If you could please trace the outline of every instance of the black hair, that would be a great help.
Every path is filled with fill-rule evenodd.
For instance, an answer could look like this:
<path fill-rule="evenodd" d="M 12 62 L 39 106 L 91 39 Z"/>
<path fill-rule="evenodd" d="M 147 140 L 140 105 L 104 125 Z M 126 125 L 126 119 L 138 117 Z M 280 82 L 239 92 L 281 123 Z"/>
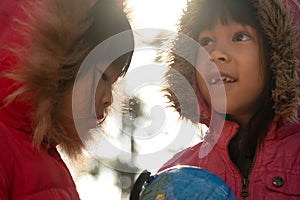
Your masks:
<path fill-rule="evenodd" d="M 270 43 L 270 39 L 266 36 L 258 18 L 257 9 L 253 6 L 253 2 L 249 0 L 207 0 L 201 2 L 201 5 L 195 17 L 196 18 L 191 33 L 192 37 L 196 40 L 200 32 L 205 29 L 211 29 L 217 21 L 225 25 L 227 24 L 229 19 L 233 20 L 243 25 L 247 25 L 253 27 L 256 31 L 258 36 L 260 49 L 259 51 L 260 61 L 263 67 L 262 71 L 264 75 L 265 86 L 260 98 L 260 105 L 256 112 L 252 117 L 247 127 L 246 143 L 243 145 L 240 153 L 253 158 L 257 144 L 261 142 L 265 136 L 268 130 L 268 126 L 274 117 L 274 112 L 273 107 L 274 103 L 272 99 L 272 91 L 275 86 L 273 75 L 270 65 L 270 56 L 268 55 Z M 229 120 L 235 121 L 234 116 L 227 115 L 226 118 Z M 186 12 L 191 8 L 192 4 L 190 4 Z M 190 19 L 182 19 L 186 21 Z"/>
<path fill-rule="evenodd" d="M 92 17 L 92 24 L 83 37 L 86 38 L 91 47 L 94 47 L 102 42 L 107 39 L 115 35 L 125 31 L 130 31 L 132 29 L 127 17 L 120 6 L 116 5 L 117 4 L 110 0 L 98 0 L 89 13 L 89 17 Z M 127 71 L 129 67 L 133 54 L 133 50 L 119 57 L 113 62 L 114 66 L 123 68 L 121 75 L 124 75 Z M 134 47 L 134 39 L 132 34 L 126 34 L 126 41 L 124 41 L 124 45 L 130 45 L 132 50 Z"/>

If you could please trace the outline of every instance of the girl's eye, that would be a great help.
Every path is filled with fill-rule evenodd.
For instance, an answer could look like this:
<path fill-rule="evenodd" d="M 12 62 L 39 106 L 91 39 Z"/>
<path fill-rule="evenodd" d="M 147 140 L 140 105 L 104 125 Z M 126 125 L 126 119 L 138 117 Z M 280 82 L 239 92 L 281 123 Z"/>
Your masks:
<path fill-rule="evenodd" d="M 233 41 L 246 41 L 250 39 L 250 38 L 251 37 L 246 34 L 242 33 L 239 33 L 235 34 L 235 35 L 233 39 Z"/>
<path fill-rule="evenodd" d="M 101 79 L 105 81 L 108 80 L 108 77 L 102 70 L 98 69 L 98 73 L 101 75 Z"/>
<path fill-rule="evenodd" d="M 108 81 L 108 78 L 106 74 L 104 73 L 102 73 L 102 77 L 101 75 L 102 80 L 106 81 L 107 79 Z"/>
<path fill-rule="evenodd" d="M 213 42 L 212 41 L 210 38 L 206 37 L 203 38 L 199 40 L 199 44 L 204 47 L 205 46 L 209 45 Z"/>

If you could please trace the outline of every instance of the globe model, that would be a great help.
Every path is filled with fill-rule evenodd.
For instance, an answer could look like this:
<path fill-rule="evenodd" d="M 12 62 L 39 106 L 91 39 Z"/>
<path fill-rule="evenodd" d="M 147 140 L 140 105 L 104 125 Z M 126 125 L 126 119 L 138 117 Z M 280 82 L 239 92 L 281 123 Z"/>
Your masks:
<path fill-rule="evenodd" d="M 179 166 L 177 167 L 169 168 L 153 176 L 152 180 L 145 184 L 144 188 L 141 193 L 140 200 L 204 200 L 234 200 L 236 199 L 228 185 L 215 175 L 203 169 L 195 167 L 187 166 Z"/>

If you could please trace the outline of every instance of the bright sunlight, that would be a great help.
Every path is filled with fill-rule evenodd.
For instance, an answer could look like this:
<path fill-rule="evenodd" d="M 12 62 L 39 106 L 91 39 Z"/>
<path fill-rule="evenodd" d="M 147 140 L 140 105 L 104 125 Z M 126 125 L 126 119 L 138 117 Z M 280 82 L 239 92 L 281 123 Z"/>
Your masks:
<path fill-rule="evenodd" d="M 155 28 L 156 29 L 166 29 L 172 31 L 176 31 L 176 24 L 186 4 L 186 0 L 127 0 L 127 5 L 125 9 L 129 9 L 133 29 Z M 121 200 L 130 199 L 121 192 L 126 183 L 125 179 L 116 175 L 116 172 L 112 169 L 108 168 L 106 169 L 101 169 L 98 176 L 94 176 L 90 174 L 84 174 L 77 177 L 75 173 L 75 179 L 78 191 L 82 200 L 94 200 L 98 199 Z M 143 51 L 136 53 L 136 55 L 131 67 L 141 66 L 145 64 L 146 58 L 156 54 Z M 168 131 L 173 132 L 174 124 L 168 128 Z M 148 148 L 154 148 L 150 144 L 148 145 L 142 145 Z M 113 126 L 117 126 L 113 124 L 110 130 L 113 131 Z M 160 77 L 161 73 L 154 76 Z M 160 142 L 166 141 L 165 139 Z M 119 186 L 121 181 L 121 187 Z"/>
<path fill-rule="evenodd" d="M 182 13 L 183 8 L 186 4 L 186 0 L 128 0 L 128 4 L 127 7 L 133 12 L 131 12 L 133 24 L 132 24 L 134 28 L 162 28 L 176 31 L 176 24 L 178 19 Z"/>

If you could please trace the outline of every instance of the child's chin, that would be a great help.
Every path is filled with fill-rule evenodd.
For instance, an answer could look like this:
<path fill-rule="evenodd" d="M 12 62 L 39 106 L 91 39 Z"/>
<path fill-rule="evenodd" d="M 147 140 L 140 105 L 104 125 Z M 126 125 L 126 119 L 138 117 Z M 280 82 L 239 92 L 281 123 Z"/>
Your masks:
<path fill-rule="evenodd" d="M 212 104 L 213 110 L 219 114 L 226 114 L 227 112 L 227 108 L 225 103 L 227 102 L 225 101 L 213 101 Z"/>

